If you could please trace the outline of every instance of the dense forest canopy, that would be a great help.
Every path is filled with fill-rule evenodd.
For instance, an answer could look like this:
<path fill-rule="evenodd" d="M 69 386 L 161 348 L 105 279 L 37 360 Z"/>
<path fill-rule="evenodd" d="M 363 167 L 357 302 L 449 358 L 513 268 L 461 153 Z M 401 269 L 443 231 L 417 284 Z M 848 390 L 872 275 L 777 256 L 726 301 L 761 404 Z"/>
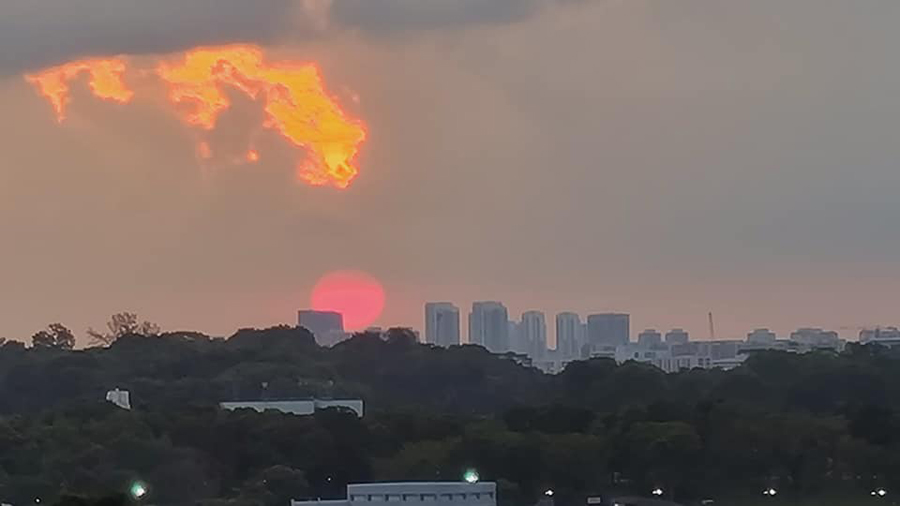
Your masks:
<path fill-rule="evenodd" d="M 763 489 L 776 488 L 781 493 L 768 502 L 804 500 L 856 505 L 870 500 L 873 488 L 900 489 L 900 354 L 875 346 L 850 345 L 843 354 L 759 352 L 734 371 L 696 369 L 668 375 L 648 365 L 598 359 L 573 363 L 553 377 L 470 345 L 445 349 L 416 343 L 410 331 L 394 328 L 384 336 L 362 333 L 332 348 L 321 348 L 303 328 L 277 327 L 264 330 L 242 330 L 225 340 L 190 332 L 116 335 L 109 346 L 72 351 L 66 332 L 53 328 L 32 348 L 10 340 L 0 347 L 0 501 L 18 505 L 57 500 L 64 495 L 101 496 L 124 492 L 137 480 L 147 484 L 151 504 L 249 504 L 285 506 L 290 498 L 341 497 L 346 483 L 375 480 L 457 480 L 467 468 L 477 468 L 482 479 L 498 481 L 501 505 L 531 505 L 550 487 L 558 504 L 583 504 L 585 495 L 612 492 L 643 494 L 659 486 L 668 497 L 687 502 L 710 498 L 756 504 Z M 365 418 L 329 409 L 310 416 L 218 410 L 217 403 L 224 400 L 311 397 L 360 397 L 366 401 Z M 131 391 L 133 411 L 125 411 L 103 401 L 106 391 L 115 388 Z"/>

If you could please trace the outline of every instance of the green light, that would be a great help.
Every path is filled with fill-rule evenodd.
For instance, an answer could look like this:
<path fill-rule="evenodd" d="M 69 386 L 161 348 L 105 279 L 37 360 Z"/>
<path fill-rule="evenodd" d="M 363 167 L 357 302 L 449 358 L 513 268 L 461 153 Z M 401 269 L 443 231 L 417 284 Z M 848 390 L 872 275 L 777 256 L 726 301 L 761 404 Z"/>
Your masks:
<path fill-rule="evenodd" d="M 142 482 L 136 482 L 131 485 L 130 491 L 131 495 L 136 499 L 140 499 L 147 494 L 147 488 Z"/>
<path fill-rule="evenodd" d="M 468 483 L 472 484 L 478 482 L 480 478 L 476 470 L 472 469 L 468 469 L 464 474 L 463 479 Z"/>

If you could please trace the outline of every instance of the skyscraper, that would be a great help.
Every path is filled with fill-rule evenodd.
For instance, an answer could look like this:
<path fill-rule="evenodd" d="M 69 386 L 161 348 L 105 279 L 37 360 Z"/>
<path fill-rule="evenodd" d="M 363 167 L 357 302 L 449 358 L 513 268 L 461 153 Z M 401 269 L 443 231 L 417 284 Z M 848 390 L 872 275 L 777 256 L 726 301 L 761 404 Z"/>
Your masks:
<path fill-rule="evenodd" d="M 588 343 L 593 346 L 598 345 L 624 345 L 629 343 L 630 339 L 630 318 L 628 314 L 610 313 L 589 315 L 587 318 L 588 333 L 587 338 Z"/>
<path fill-rule="evenodd" d="M 545 316 L 543 312 L 537 311 L 528 311 L 522 314 L 520 334 L 521 339 L 526 343 L 527 349 L 526 353 L 533 358 L 541 358 L 545 355 L 547 348 L 547 337 Z"/>
<path fill-rule="evenodd" d="M 343 324 L 343 317 L 341 313 L 332 311 L 300 310 L 298 313 L 298 325 L 307 329 L 313 334 L 318 344 L 324 346 L 331 346 L 342 340 L 346 337 Z"/>
<path fill-rule="evenodd" d="M 570 312 L 563 312 L 556 315 L 556 331 L 557 349 L 563 358 L 575 358 L 580 357 L 582 342 L 582 324 L 578 314 Z"/>
<path fill-rule="evenodd" d="M 425 342 L 445 347 L 447 347 L 460 344 L 459 314 L 459 310 L 454 304 L 447 302 L 434 302 L 425 304 Z"/>
<path fill-rule="evenodd" d="M 507 309 L 502 303 L 493 301 L 480 301 L 473 303 L 471 312 L 469 316 L 469 343 L 482 345 L 490 351 L 496 353 L 509 352 L 509 338 L 508 313 Z"/>

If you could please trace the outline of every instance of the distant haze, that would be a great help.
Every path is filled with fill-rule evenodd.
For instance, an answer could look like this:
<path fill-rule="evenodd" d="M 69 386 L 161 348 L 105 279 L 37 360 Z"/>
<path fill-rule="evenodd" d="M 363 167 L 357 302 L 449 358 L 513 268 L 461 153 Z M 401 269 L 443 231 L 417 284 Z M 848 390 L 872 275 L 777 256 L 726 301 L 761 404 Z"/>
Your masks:
<path fill-rule="evenodd" d="M 238 327 L 293 323 L 298 308 L 309 307 L 311 287 L 326 273 L 343 270 L 364 271 L 381 282 L 386 299 L 379 325 L 422 325 L 425 300 L 451 300 L 461 307 L 462 322 L 473 300 L 502 300 L 515 317 L 532 308 L 546 311 L 549 327 L 557 311 L 632 313 L 632 329 L 683 327 L 700 339 L 707 336 L 707 312 L 714 312 L 719 337 L 737 337 L 760 325 L 784 334 L 799 326 L 824 326 L 855 337 L 857 325 L 898 324 L 896 289 L 900 276 L 900 134 L 898 2 L 818 0 L 723 2 L 715 0 L 332 1 L 212 2 L 78 0 L 40 2 L 12 0 L 0 9 L 0 336 L 25 339 L 47 323 L 60 321 L 81 335 L 88 326 L 100 327 L 111 312 L 134 311 L 168 329 L 191 329 L 226 335 Z M 58 126 L 47 103 L 22 79 L 20 73 L 81 56 L 122 53 L 150 54 L 231 41 L 259 42 L 275 56 L 318 62 L 329 90 L 369 126 L 358 177 L 347 191 L 294 184 L 291 156 L 275 136 L 246 129 L 261 114 L 258 105 L 238 96 L 216 135 L 218 146 L 237 145 L 256 134 L 269 155 L 253 166 L 197 167 L 193 133 L 160 106 L 161 92 L 124 107 L 92 99 L 81 85 L 75 85 L 67 123 Z"/>

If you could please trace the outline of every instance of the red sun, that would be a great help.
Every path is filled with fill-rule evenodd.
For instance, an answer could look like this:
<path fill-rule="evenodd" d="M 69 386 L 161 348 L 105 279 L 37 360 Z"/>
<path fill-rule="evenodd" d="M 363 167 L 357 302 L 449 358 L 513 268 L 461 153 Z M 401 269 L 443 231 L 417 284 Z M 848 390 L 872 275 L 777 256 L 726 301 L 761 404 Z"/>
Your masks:
<path fill-rule="evenodd" d="M 311 298 L 311 307 L 315 310 L 340 312 L 343 316 L 345 330 L 351 331 L 364 329 L 372 324 L 380 317 L 385 305 L 385 295 L 383 287 L 377 279 L 365 273 L 357 271 L 336 271 L 327 274 L 318 280 L 312 291 Z"/>

